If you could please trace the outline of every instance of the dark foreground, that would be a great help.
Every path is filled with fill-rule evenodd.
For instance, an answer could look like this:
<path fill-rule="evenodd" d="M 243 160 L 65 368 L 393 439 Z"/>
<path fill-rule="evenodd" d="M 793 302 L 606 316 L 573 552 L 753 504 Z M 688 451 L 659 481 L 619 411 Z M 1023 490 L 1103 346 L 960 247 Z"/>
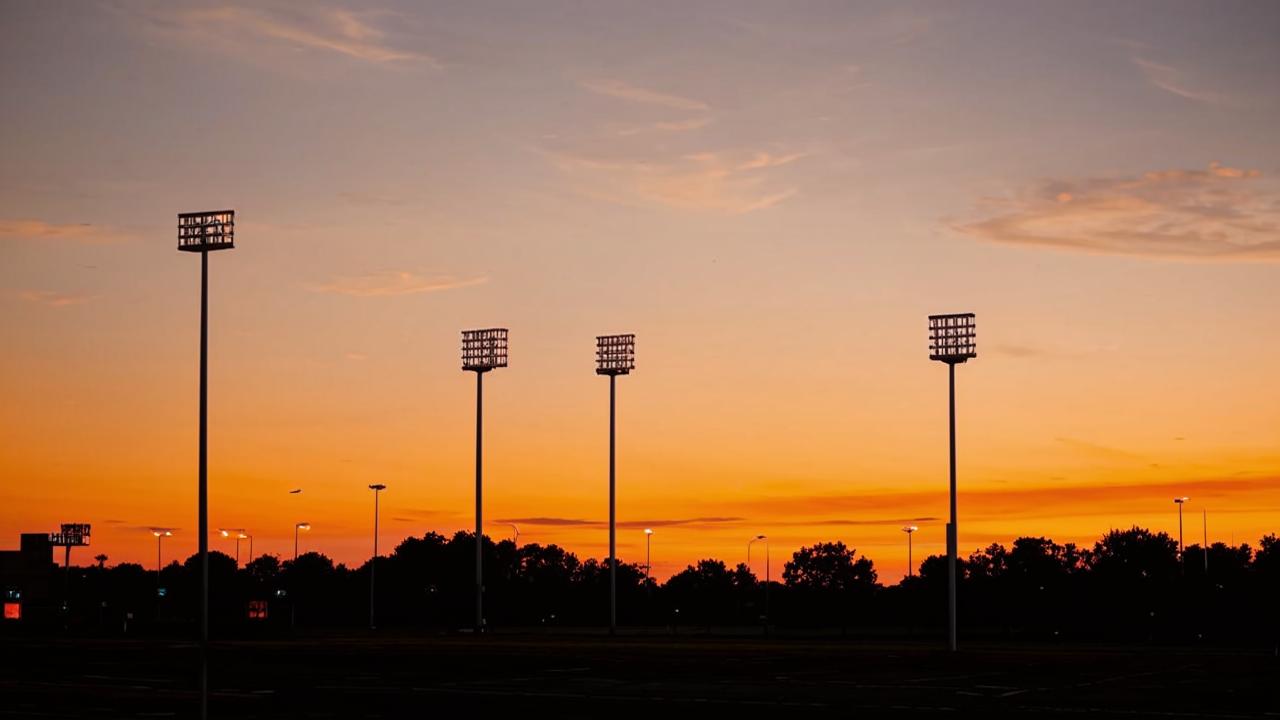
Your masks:
<path fill-rule="evenodd" d="M 440 717 L 439 713 L 479 712 L 485 718 L 517 713 L 527 717 L 800 716 L 919 715 L 1059 717 L 1245 718 L 1280 717 L 1280 662 L 1271 652 L 1199 649 L 972 645 L 954 657 L 925 643 L 899 644 L 842 640 L 511 635 L 482 637 L 377 638 L 353 636 L 271 641 L 222 642 L 213 644 L 211 718 L 275 718 Z M 0 718 L 126 718 L 195 717 L 197 706 L 194 646 L 170 641 L 6 639 L 0 641 Z"/>

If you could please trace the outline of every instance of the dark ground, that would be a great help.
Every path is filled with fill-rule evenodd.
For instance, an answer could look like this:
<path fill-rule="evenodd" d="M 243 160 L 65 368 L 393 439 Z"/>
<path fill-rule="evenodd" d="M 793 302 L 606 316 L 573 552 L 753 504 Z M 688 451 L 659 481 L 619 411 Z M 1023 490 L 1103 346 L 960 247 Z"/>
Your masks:
<path fill-rule="evenodd" d="M 925 715 L 1054 717 L 1251 718 L 1280 717 L 1280 662 L 1271 651 L 970 644 L 954 657 L 927 643 L 868 642 L 849 639 L 670 637 L 512 634 L 481 637 L 456 636 L 388 638 L 353 635 L 265 641 L 230 641 L 213 643 L 211 718 L 288 718 L 422 717 L 479 710 L 483 718 L 520 714 L 527 717 L 675 716 L 754 717 Z M 172 640 L 0 639 L 0 718 L 128 718 L 193 717 L 197 709 L 195 645 Z"/>

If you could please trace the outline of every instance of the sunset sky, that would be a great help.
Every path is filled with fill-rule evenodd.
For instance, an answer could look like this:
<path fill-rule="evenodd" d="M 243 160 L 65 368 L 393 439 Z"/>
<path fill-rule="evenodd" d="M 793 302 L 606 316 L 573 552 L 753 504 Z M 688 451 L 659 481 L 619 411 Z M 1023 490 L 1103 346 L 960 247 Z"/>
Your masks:
<path fill-rule="evenodd" d="M 906 572 L 905 524 L 917 524 L 916 560 L 943 550 L 947 494 L 946 366 L 927 360 L 927 314 L 976 312 L 979 358 L 958 368 L 961 552 L 1028 533 L 1088 544 L 1109 528 L 1138 524 L 1177 533 L 1176 495 L 1189 495 L 1188 542 L 1199 542 L 1204 509 L 1211 541 L 1251 541 L 1280 525 L 1280 3 L 928 3 L 374 3 L 3 2 L 0 17 L 0 548 L 65 521 L 93 523 L 92 547 L 73 556 L 155 564 L 152 525 L 176 528 L 165 555 L 180 559 L 195 550 L 199 258 L 176 250 L 177 212 L 235 208 L 237 249 L 210 255 L 210 527 L 247 527 L 259 553 L 291 554 L 294 522 L 314 524 L 301 545 L 354 566 L 370 555 L 374 481 L 390 486 L 382 496 L 382 547 L 430 530 L 448 534 L 473 525 L 474 376 L 459 369 L 460 329 L 510 327 L 511 366 L 485 376 L 486 532 L 565 546 L 585 558 L 607 554 L 607 380 L 592 374 L 595 334 L 636 332 L 638 370 L 619 380 L 619 556 L 644 562 L 644 527 L 653 527 L 654 574 L 664 577 L 705 556 L 744 562 L 749 537 L 769 535 L 774 575 L 798 545 L 839 539 L 874 559 L 884 582 Z"/>

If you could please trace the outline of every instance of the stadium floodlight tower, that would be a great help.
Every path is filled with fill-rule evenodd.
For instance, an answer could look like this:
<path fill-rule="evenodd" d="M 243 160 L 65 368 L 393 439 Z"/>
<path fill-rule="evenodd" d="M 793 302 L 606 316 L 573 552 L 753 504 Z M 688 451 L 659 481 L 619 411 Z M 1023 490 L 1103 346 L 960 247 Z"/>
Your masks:
<path fill-rule="evenodd" d="M 975 317 L 973 313 L 933 315 L 928 317 L 930 360 L 944 362 L 949 366 L 949 376 L 950 500 L 950 520 L 947 527 L 948 575 L 948 631 L 949 647 L 952 652 L 957 651 L 957 580 L 956 575 L 958 535 L 957 526 L 956 481 L 955 385 L 955 366 L 977 356 Z"/>
<path fill-rule="evenodd" d="M 462 331 L 462 370 L 476 373 L 475 510 L 475 633 L 483 632 L 483 585 L 482 552 L 483 547 L 482 484 L 483 377 L 485 373 L 497 368 L 508 367 L 508 330 L 504 328 L 489 328 Z"/>
<path fill-rule="evenodd" d="M 616 466 L 615 418 L 616 400 L 616 376 L 629 374 L 635 367 L 635 334 L 630 334 L 597 336 L 596 363 L 596 374 L 608 376 L 610 392 L 609 421 L 609 553 L 610 601 L 609 624 L 610 634 L 616 634 Z"/>
<path fill-rule="evenodd" d="M 208 317 L 208 252 L 234 248 L 234 210 L 222 210 L 178 214 L 178 251 L 200 253 L 201 261 L 201 288 L 198 457 L 198 548 L 201 582 L 199 630 L 200 635 L 201 679 L 200 718 L 208 717 L 208 681 L 207 677 L 209 569 L 208 551 L 207 456 L 207 339 Z"/>

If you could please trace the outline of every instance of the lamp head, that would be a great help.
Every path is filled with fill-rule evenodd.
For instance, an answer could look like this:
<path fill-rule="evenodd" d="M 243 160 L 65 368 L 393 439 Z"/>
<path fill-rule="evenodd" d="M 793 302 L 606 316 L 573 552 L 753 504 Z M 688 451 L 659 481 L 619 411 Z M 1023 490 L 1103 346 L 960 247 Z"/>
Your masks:
<path fill-rule="evenodd" d="M 384 484 L 379 483 L 377 484 L 371 484 L 367 487 L 375 491 L 380 491 L 385 490 L 387 486 Z"/>
<path fill-rule="evenodd" d="M 1174 502 L 1178 504 L 1183 504 L 1189 500 L 1189 496 L 1181 496 L 1183 497 L 1174 498 Z"/>
<path fill-rule="evenodd" d="M 968 359 L 976 357 L 976 332 L 975 317 L 973 313 L 933 315 L 928 317 L 930 359 L 951 364 L 963 363 Z"/>
<path fill-rule="evenodd" d="M 644 534 L 649 535 L 655 534 L 654 533 L 654 531 L 650 528 L 645 528 L 644 530 Z"/>
<path fill-rule="evenodd" d="M 902 527 L 902 531 L 909 534 L 913 533 L 918 530 L 918 526 L 911 525 L 909 526 Z"/>
<path fill-rule="evenodd" d="M 304 530 L 311 530 L 311 525 L 307 522 L 303 522 L 296 525 L 297 529 Z"/>
<path fill-rule="evenodd" d="M 635 368 L 635 334 L 630 334 L 597 336 L 597 345 L 596 356 L 597 364 L 596 373 L 600 375 L 627 375 Z"/>
<path fill-rule="evenodd" d="M 504 328 L 489 328 L 485 329 L 469 330 L 462 331 L 462 370 L 482 373 L 500 367 L 507 367 L 508 353 L 508 330 Z"/>

